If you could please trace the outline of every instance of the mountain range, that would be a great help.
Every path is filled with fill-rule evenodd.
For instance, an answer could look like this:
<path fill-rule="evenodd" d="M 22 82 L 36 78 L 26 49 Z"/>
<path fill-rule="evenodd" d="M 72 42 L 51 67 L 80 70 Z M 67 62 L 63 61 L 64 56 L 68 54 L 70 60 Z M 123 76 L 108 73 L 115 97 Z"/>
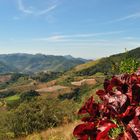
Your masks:
<path fill-rule="evenodd" d="M 66 71 L 77 65 L 85 63 L 87 60 L 80 58 L 75 58 L 70 55 L 64 56 L 58 56 L 50 55 L 38 54 L 32 55 L 34 54 L 17 53 L 15 54 L 1 54 L 0 57 L 0 73 L 18 72 L 25 73 L 33 73 L 43 71 L 48 71 L 61 72 Z"/>
<path fill-rule="evenodd" d="M 107 73 L 111 71 L 113 63 L 114 64 L 118 64 L 122 61 L 121 60 L 125 59 L 126 55 L 128 56 L 126 57 L 131 57 L 135 58 L 139 63 L 140 61 L 140 47 L 137 48 L 132 50 L 131 50 L 126 53 L 126 52 L 113 55 L 109 56 L 111 57 L 106 57 L 96 60 L 92 60 L 90 61 L 85 59 L 79 58 L 75 58 L 70 55 L 62 56 L 47 55 L 39 54 L 34 54 L 36 55 L 30 54 L 19 53 L 13 54 L 1 54 L 0 57 L 0 73 L 20 72 L 21 73 L 34 73 L 43 71 L 62 72 L 72 69 L 76 75 L 92 75 L 98 73 L 96 72 Z"/>

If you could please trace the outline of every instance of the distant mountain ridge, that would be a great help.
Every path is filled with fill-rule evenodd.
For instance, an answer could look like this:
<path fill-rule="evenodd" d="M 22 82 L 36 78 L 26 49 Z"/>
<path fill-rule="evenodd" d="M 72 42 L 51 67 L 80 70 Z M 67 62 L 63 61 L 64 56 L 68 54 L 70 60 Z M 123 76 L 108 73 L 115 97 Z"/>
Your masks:
<path fill-rule="evenodd" d="M 33 54 L 20 53 L 17 53 L 13 54 L 1 54 L 0 57 L 0 73 L 18 72 L 27 73 L 33 73 L 43 71 L 55 71 L 55 72 L 59 71 L 59 72 L 68 70 L 77 65 L 85 63 L 87 60 L 80 58 L 75 58 L 69 55 L 67 56 L 57 56 L 51 55 L 37 54 L 33 55 Z"/>

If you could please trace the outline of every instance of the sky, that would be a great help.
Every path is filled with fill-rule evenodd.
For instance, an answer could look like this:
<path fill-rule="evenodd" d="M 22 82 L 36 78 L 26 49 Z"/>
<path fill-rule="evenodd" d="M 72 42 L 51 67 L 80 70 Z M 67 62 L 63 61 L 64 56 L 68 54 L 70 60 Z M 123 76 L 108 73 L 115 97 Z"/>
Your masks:
<path fill-rule="evenodd" d="M 122 52 L 124 52 L 126 47 L 128 51 L 129 50 L 136 48 L 140 46 L 140 0 L 0 0 L 0 54 L 15 53 L 30 53 L 34 54 L 39 53 L 57 55 L 71 55 L 75 57 L 90 58 L 99 58 Z"/>

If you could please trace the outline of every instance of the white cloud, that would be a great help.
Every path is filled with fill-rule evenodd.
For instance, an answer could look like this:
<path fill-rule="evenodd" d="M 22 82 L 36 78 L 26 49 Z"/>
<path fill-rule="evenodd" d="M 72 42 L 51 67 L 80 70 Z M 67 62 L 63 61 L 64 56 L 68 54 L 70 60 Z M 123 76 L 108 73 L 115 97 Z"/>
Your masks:
<path fill-rule="evenodd" d="M 111 21 L 107 22 L 108 23 L 112 23 L 124 21 L 128 20 L 139 19 L 140 17 L 140 12 L 136 12 L 138 13 L 131 14 L 117 19 L 115 19 Z"/>
<path fill-rule="evenodd" d="M 30 9 L 25 7 L 22 1 L 23 0 L 18 0 L 18 7 L 21 12 L 28 14 L 33 14 L 33 11 Z"/>
<path fill-rule="evenodd" d="M 122 21 L 131 19 L 135 19 L 140 18 L 140 12 L 136 13 L 123 17 L 116 20 L 117 21 Z"/>
<path fill-rule="evenodd" d="M 52 42 L 65 41 L 65 36 L 59 35 L 56 35 L 48 37 L 44 38 L 46 37 L 42 38 L 38 38 L 32 40 L 39 41 L 47 41 Z"/>
<path fill-rule="evenodd" d="M 69 37 L 93 37 L 97 36 L 108 35 L 119 34 L 125 31 L 111 31 L 109 32 L 105 32 L 93 33 L 85 34 L 81 34 L 69 35 Z"/>
<path fill-rule="evenodd" d="M 95 37 L 98 37 L 108 35 L 108 36 L 111 35 L 119 34 L 125 31 L 113 31 L 111 32 L 103 32 L 95 33 L 91 33 L 85 34 L 87 33 L 77 34 L 73 34 L 57 35 L 53 35 L 48 37 L 36 38 L 32 40 L 36 41 L 40 41 L 55 42 L 65 42 L 63 41 L 67 42 L 72 41 L 76 42 L 74 41 L 79 41 L 83 42 L 84 41 L 89 42 L 87 41 L 91 42 L 94 41 Z M 98 41 L 104 42 L 104 40 L 102 39 Z"/>
<path fill-rule="evenodd" d="M 44 10 L 39 11 L 37 14 L 38 15 L 42 15 L 47 13 L 53 10 L 57 7 L 57 5 L 53 5 Z"/>
<path fill-rule="evenodd" d="M 122 38 L 125 40 L 140 40 L 138 38 L 130 36 L 127 36 Z"/>
<path fill-rule="evenodd" d="M 25 6 L 25 3 L 24 5 L 23 0 L 17 0 L 18 5 L 18 9 L 23 13 L 29 15 L 40 16 L 48 13 L 54 10 L 55 8 L 56 10 L 57 4 L 56 3 L 54 4 L 48 4 L 50 5 L 46 8 L 42 10 L 35 8 L 32 6 Z M 35 9 L 37 10 L 34 10 Z"/>

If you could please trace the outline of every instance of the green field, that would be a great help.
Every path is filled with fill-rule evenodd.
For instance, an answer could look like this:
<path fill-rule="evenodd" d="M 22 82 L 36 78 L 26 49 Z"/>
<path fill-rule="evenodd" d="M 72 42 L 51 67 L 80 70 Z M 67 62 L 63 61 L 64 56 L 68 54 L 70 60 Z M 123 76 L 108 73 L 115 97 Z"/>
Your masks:
<path fill-rule="evenodd" d="M 20 96 L 18 95 L 14 95 L 6 98 L 5 99 L 6 102 L 15 101 L 20 99 Z"/>

